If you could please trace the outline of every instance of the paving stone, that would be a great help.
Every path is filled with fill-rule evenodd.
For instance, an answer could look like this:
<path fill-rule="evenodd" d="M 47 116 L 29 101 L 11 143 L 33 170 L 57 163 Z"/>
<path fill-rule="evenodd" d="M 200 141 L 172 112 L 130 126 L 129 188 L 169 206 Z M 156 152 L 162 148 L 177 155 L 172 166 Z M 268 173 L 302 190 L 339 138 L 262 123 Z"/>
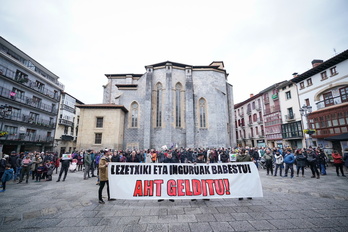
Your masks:
<path fill-rule="evenodd" d="M 169 232 L 179 232 L 177 231 L 184 232 L 190 232 L 190 228 L 188 224 L 189 223 L 170 223 L 169 226 Z"/>
<path fill-rule="evenodd" d="M 256 229 L 247 221 L 243 220 L 240 221 L 236 221 L 230 222 L 229 223 L 234 230 L 237 231 L 252 231 Z"/>
<path fill-rule="evenodd" d="M 248 220 L 250 224 L 258 230 L 266 230 L 277 229 L 276 227 L 271 224 L 271 223 L 266 220 L 256 220 L 258 221 L 252 220 Z"/>
<path fill-rule="evenodd" d="M 158 224 L 148 224 L 146 231 L 151 232 L 159 232 L 168 231 L 169 229 L 169 225 L 167 224 L 163 224 L 165 223 L 160 224 L 156 223 Z"/>
<path fill-rule="evenodd" d="M 233 227 L 227 222 L 211 222 L 209 223 L 213 231 L 218 231 L 222 232 L 223 231 L 225 232 L 230 231 L 234 231 Z"/>
<path fill-rule="evenodd" d="M 196 223 L 189 223 L 190 228 L 191 232 L 209 232 L 213 231 L 213 230 L 208 222 L 200 222 Z"/>

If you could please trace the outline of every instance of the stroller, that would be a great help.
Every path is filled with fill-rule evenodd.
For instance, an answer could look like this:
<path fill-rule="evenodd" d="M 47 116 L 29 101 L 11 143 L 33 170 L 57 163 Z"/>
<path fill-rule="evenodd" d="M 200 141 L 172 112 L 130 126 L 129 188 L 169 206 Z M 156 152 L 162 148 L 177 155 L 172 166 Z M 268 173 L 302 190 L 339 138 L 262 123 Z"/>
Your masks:
<path fill-rule="evenodd" d="M 77 168 L 77 159 L 72 159 L 72 161 L 69 167 L 69 171 L 71 172 L 75 172 Z"/>

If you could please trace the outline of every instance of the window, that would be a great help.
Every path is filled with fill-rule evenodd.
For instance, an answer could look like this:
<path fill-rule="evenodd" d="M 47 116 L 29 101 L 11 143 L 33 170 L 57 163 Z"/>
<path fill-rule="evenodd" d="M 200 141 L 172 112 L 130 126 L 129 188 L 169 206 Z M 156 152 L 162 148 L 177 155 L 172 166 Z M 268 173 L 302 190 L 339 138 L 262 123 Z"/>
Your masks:
<path fill-rule="evenodd" d="M 300 89 L 304 89 L 305 88 L 304 83 L 305 82 L 300 82 Z"/>
<path fill-rule="evenodd" d="M 29 123 L 36 123 L 37 122 L 39 118 L 39 114 L 31 112 L 30 111 L 29 118 Z"/>
<path fill-rule="evenodd" d="M 345 87 L 340 89 L 339 88 L 341 100 L 343 102 L 348 102 L 348 86 Z"/>
<path fill-rule="evenodd" d="M 306 106 L 310 106 L 310 102 L 309 99 L 305 99 L 305 104 Z"/>
<path fill-rule="evenodd" d="M 249 115 L 249 123 L 247 124 L 252 124 L 252 117 L 253 116 Z"/>
<path fill-rule="evenodd" d="M 65 135 L 68 134 L 68 129 L 69 127 L 68 126 L 64 126 L 64 133 Z"/>
<path fill-rule="evenodd" d="M 293 119 L 294 118 L 293 109 L 292 107 L 288 108 L 287 107 L 288 115 L 288 119 Z"/>
<path fill-rule="evenodd" d="M 11 92 L 10 93 L 11 98 L 14 99 L 19 99 L 24 100 L 24 96 L 25 97 L 24 91 L 20 90 L 16 88 L 13 88 Z"/>
<path fill-rule="evenodd" d="M 39 90 L 44 90 L 44 86 L 46 86 L 44 84 L 38 81 L 36 81 L 36 85 Z"/>
<path fill-rule="evenodd" d="M 291 93 L 292 92 L 288 91 L 284 94 L 286 94 L 286 99 L 291 99 Z"/>
<path fill-rule="evenodd" d="M 257 114 L 255 114 L 257 113 L 253 114 L 253 121 L 256 122 L 257 122 Z"/>
<path fill-rule="evenodd" d="M 162 84 L 160 83 L 159 82 L 156 86 L 156 127 L 161 127 L 162 125 L 162 121 L 161 119 L 162 115 Z"/>
<path fill-rule="evenodd" d="M 321 80 L 326 80 L 328 78 L 327 75 L 326 71 L 325 71 L 321 73 Z"/>
<path fill-rule="evenodd" d="M 308 80 L 307 78 L 307 86 L 311 86 L 312 85 L 312 81 L 310 77 Z"/>
<path fill-rule="evenodd" d="M 256 108 L 255 104 L 255 100 L 253 103 L 252 101 L 252 109 L 254 110 Z"/>
<path fill-rule="evenodd" d="M 28 75 L 24 73 L 19 70 L 17 70 L 16 73 L 15 80 L 21 83 L 23 83 L 28 82 Z"/>
<path fill-rule="evenodd" d="M 102 133 L 95 133 L 95 144 L 101 144 L 102 142 Z"/>
<path fill-rule="evenodd" d="M 175 87 L 175 100 L 176 98 L 175 105 L 176 127 L 181 127 L 181 95 L 182 85 L 179 83 L 177 83 Z"/>
<path fill-rule="evenodd" d="M 8 132 L 9 135 L 13 135 L 17 134 L 18 128 L 17 127 L 9 126 L 5 125 L 4 127 L 4 131 Z"/>
<path fill-rule="evenodd" d="M 332 92 L 328 92 L 323 94 L 325 107 L 329 106 L 334 105 L 334 101 L 333 99 Z"/>
<path fill-rule="evenodd" d="M 205 128 L 206 126 L 206 100 L 202 98 L 200 99 L 199 100 L 199 116 L 200 116 L 199 120 L 200 124 L 199 124 L 201 128 Z"/>
<path fill-rule="evenodd" d="M 134 101 L 131 105 L 131 127 L 138 127 L 138 104 L 135 102 Z"/>
<path fill-rule="evenodd" d="M 336 66 L 332 68 L 330 68 L 331 77 L 332 76 L 333 76 L 337 74 L 336 67 Z"/>
<path fill-rule="evenodd" d="M 32 99 L 32 104 L 30 105 L 37 107 L 41 107 L 41 101 L 43 100 L 37 97 L 33 96 Z"/>
<path fill-rule="evenodd" d="M 262 112 L 259 112 L 259 121 L 262 121 Z"/>
<path fill-rule="evenodd" d="M 258 127 L 255 127 L 255 131 L 256 135 L 259 135 Z"/>
<path fill-rule="evenodd" d="M 103 128 L 103 117 L 97 117 L 96 120 L 96 127 L 99 128 Z"/>

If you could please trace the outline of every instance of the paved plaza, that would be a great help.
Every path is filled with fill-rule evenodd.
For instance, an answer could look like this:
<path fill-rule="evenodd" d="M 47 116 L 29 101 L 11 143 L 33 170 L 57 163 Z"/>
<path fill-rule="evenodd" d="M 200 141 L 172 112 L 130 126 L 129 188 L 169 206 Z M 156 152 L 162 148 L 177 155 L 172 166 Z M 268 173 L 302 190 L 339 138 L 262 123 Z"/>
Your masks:
<path fill-rule="evenodd" d="M 0 194 L 0 231 L 61 231 L 65 232 L 82 231 L 186 231 L 194 232 L 221 231 L 348 231 L 348 177 L 336 176 L 334 167 L 328 167 L 328 176 L 323 176 L 319 179 L 311 179 L 310 169 L 306 169 L 305 178 L 301 177 L 287 178 L 267 176 L 265 170 L 259 170 L 265 197 L 251 200 L 225 199 L 206 201 L 199 200 L 195 202 L 188 200 L 165 201 L 161 202 L 154 201 L 136 201 L 126 200 L 106 201 L 106 205 L 99 205 L 97 198 L 97 192 L 96 177 L 84 181 L 82 172 L 68 173 L 66 181 L 57 183 L 57 175 L 55 174 L 52 182 L 35 182 L 30 179 L 28 184 L 8 182 L 6 192 Z"/>

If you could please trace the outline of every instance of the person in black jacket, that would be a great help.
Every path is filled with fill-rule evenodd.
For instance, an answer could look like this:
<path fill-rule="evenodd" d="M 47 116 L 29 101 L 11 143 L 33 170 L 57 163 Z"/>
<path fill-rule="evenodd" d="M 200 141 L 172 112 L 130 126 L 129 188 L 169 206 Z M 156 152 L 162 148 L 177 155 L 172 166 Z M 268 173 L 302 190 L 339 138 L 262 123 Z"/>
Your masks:
<path fill-rule="evenodd" d="M 64 171 L 64 174 L 63 181 L 65 181 L 68 171 L 70 164 L 73 161 L 70 159 L 64 159 L 60 158 L 61 166 L 60 172 L 59 175 L 57 182 L 59 182 Z"/>

